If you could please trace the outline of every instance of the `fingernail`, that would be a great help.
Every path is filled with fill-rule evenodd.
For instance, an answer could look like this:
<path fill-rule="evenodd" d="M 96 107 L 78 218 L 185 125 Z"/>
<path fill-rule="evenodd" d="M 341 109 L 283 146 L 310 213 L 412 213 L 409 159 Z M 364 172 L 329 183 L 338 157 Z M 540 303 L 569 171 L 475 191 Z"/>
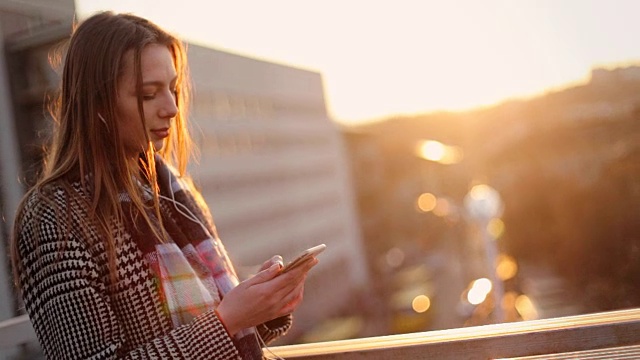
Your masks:
<path fill-rule="evenodd" d="M 282 257 L 280 256 L 275 256 L 274 259 L 275 263 L 279 265 L 279 267 L 283 267 L 284 266 L 284 262 Z"/>

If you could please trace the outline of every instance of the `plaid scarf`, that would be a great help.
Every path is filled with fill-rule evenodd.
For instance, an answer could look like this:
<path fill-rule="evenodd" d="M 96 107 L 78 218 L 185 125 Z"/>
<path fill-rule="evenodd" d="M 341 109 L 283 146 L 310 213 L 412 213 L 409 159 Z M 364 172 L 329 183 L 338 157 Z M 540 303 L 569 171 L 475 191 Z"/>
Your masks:
<path fill-rule="evenodd" d="M 176 175 L 175 171 L 156 155 L 156 168 L 161 197 L 160 202 L 162 221 L 168 240 L 158 239 L 144 221 L 135 222 L 136 216 L 128 194 L 121 194 L 120 199 L 126 214 L 133 214 L 126 221 L 127 228 L 144 254 L 158 285 L 163 304 L 175 327 L 189 323 L 198 315 L 216 308 L 224 296 L 239 283 L 238 278 L 222 242 L 218 239 L 211 216 L 206 206 L 200 206 L 201 200 L 198 194 L 191 191 L 191 187 Z M 258 342 L 255 328 L 240 330 L 233 339 L 242 359 L 262 359 L 262 349 Z M 152 210 L 148 214 L 159 230 L 159 221 Z M 150 193 L 147 200 L 151 201 Z"/>

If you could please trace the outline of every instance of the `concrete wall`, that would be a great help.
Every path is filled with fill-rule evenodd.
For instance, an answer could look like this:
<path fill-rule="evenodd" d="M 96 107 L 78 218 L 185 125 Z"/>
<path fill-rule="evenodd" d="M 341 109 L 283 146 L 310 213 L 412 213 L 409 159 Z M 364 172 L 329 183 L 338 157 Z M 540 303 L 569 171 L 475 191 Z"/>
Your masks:
<path fill-rule="evenodd" d="M 240 272 L 247 276 L 261 263 L 275 254 L 281 254 L 287 260 L 303 249 L 325 242 L 329 248 L 319 258 L 322 262 L 312 271 L 307 284 L 305 301 L 296 314 L 297 324 L 291 336 L 346 308 L 351 298 L 369 283 L 344 149 L 338 127 L 327 117 L 322 79 L 318 73 L 191 45 L 189 55 L 194 91 L 193 117 L 196 139 L 201 152 L 200 163 L 193 167 L 192 172 L 214 214 L 219 232 Z"/>
<path fill-rule="evenodd" d="M 14 295 L 9 266 L 8 247 L 7 236 L 10 232 L 16 208 L 24 190 L 22 184 L 17 180 L 20 173 L 20 160 L 15 122 L 7 64 L 5 48 L 8 40 L 19 37 L 28 35 L 50 26 L 70 25 L 75 11 L 74 0 L 0 0 L 0 126 L 2 130 L 0 134 L 0 208 L 0 257 L 0 321 L 12 318 L 18 313 L 15 308 Z M 8 359 L 19 356 L 20 352 L 17 348 L 0 349 L 0 359 Z"/>

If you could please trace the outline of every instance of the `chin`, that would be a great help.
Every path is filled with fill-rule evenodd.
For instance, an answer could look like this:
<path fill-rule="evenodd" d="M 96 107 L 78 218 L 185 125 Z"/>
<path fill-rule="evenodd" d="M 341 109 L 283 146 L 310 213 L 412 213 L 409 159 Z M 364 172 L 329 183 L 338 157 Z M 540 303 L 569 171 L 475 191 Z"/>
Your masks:
<path fill-rule="evenodd" d="M 152 143 L 156 152 L 161 151 L 164 146 L 164 140 L 160 140 L 162 141 L 156 141 Z"/>

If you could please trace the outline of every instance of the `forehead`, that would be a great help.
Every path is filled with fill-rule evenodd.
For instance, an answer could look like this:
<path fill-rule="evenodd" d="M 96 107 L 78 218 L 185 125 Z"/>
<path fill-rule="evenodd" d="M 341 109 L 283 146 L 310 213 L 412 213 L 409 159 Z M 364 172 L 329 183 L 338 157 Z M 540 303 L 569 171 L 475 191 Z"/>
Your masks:
<path fill-rule="evenodd" d="M 158 44 L 151 44 L 142 49 L 140 69 L 142 76 L 143 82 L 153 81 L 154 82 L 170 82 L 176 77 L 176 71 L 173 57 L 168 47 Z M 134 51 L 129 49 L 123 56 L 123 70 L 121 80 L 122 82 L 135 84 Z"/>

